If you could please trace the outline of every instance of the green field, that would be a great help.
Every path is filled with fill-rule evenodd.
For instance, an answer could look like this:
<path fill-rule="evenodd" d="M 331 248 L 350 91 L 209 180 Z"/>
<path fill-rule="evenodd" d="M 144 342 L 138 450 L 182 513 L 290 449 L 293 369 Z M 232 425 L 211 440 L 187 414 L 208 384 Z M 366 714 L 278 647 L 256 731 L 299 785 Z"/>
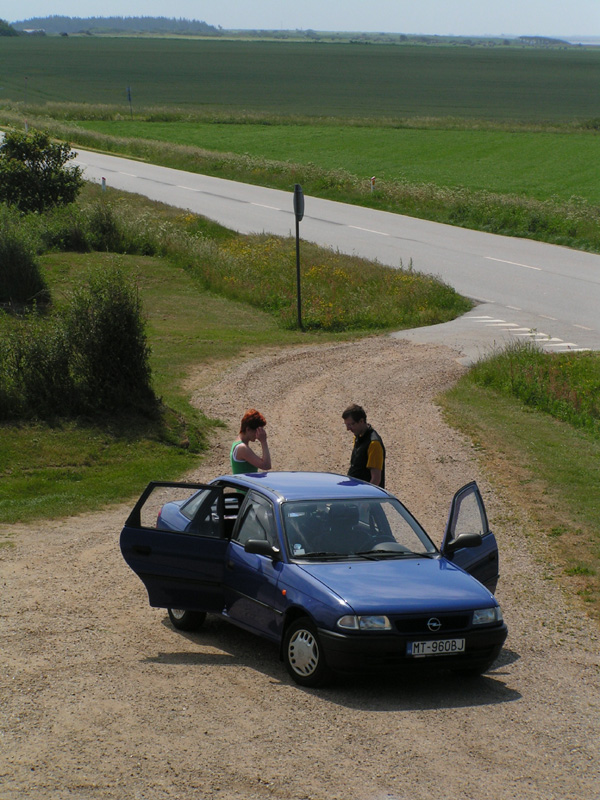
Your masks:
<path fill-rule="evenodd" d="M 229 152 L 302 164 L 312 163 L 327 170 L 343 169 L 367 180 L 372 176 L 385 180 L 435 184 L 452 188 L 465 186 L 475 190 L 521 195 L 538 199 L 581 197 L 592 203 L 600 203 L 600 139 L 595 132 L 574 132 L 567 134 L 522 131 L 466 130 L 421 130 L 384 127 L 366 127 L 335 125 L 263 125 L 178 122 L 108 121 L 97 120 L 80 123 L 83 127 L 113 136 L 150 139 L 193 146 L 219 152 Z"/>
<path fill-rule="evenodd" d="M 39 103 L 51 101 L 120 104 L 128 111 L 126 87 L 131 87 L 133 107 L 168 106 L 351 118 L 453 117 L 552 122 L 600 118 L 600 49 L 571 47 L 566 49 L 371 45 L 154 39 L 150 38 L 50 37 L 30 38 L 3 38 L 0 47 L 0 100 Z"/>

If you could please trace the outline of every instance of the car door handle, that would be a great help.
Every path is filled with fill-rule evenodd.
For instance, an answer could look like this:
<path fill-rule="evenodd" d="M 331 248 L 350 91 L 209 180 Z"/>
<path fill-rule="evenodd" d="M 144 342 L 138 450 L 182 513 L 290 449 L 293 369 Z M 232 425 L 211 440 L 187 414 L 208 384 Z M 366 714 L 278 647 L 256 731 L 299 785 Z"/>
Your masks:
<path fill-rule="evenodd" d="M 151 547 L 146 545 L 134 545 L 132 548 L 133 552 L 140 555 L 150 555 L 152 551 Z"/>

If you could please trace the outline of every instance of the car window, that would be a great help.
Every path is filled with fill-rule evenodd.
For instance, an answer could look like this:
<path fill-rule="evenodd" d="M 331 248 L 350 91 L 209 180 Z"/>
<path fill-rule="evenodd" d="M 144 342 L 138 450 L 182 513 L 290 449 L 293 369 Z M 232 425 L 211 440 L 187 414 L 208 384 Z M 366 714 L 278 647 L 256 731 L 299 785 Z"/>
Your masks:
<path fill-rule="evenodd" d="M 460 535 L 466 533 L 477 533 L 482 535 L 487 533 L 486 517 L 478 492 L 470 491 L 457 497 L 450 532 L 450 540 L 455 539 Z"/>
<path fill-rule="evenodd" d="M 263 498 L 254 495 L 249 497 L 247 502 L 243 510 L 243 516 L 235 533 L 233 539 L 244 546 L 248 540 L 253 539 L 266 540 L 274 546 L 278 545 L 273 509 L 270 503 Z"/>
<path fill-rule="evenodd" d="M 388 551 L 398 554 L 436 552 L 436 548 L 418 523 L 399 501 L 392 498 L 379 500 L 344 500 L 289 502 L 283 505 L 283 518 L 288 551 L 292 556 L 303 557 L 313 553 L 322 553 L 344 556 L 375 551 L 381 553 Z"/>
<path fill-rule="evenodd" d="M 139 510 L 139 522 L 142 527 L 202 536 L 220 537 L 222 533 L 222 523 L 219 509 L 222 490 L 218 487 L 212 486 L 199 487 L 194 491 L 194 484 L 157 483 L 145 499 Z"/>
<path fill-rule="evenodd" d="M 195 535 L 202 536 L 217 537 L 221 535 L 221 529 L 219 509 L 219 491 L 216 489 L 209 489 L 198 493 L 198 495 L 192 498 L 181 510 L 182 514 L 189 517 L 190 521 L 186 528 L 186 532 Z"/>
<path fill-rule="evenodd" d="M 190 520 L 193 519 L 201 505 L 211 493 L 209 489 L 199 491 L 195 494 L 186 502 L 181 507 L 181 513 Z"/>

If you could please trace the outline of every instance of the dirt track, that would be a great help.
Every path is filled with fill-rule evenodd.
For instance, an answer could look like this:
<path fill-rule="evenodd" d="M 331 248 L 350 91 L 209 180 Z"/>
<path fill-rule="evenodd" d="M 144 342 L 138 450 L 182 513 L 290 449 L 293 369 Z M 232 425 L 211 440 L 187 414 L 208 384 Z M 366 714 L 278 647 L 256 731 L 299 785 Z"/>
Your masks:
<path fill-rule="evenodd" d="M 332 688 L 316 691 L 299 689 L 288 677 L 274 647 L 213 618 L 195 635 L 174 632 L 163 611 L 148 608 L 144 587 L 122 561 L 117 538 L 130 505 L 52 523 L 17 527 L 14 548 L 0 550 L 0 800 L 114 799 L 143 800 L 221 798 L 225 800 L 438 800 L 597 800 L 600 796 L 600 665 L 597 627 L 570 605 L 547 575 L 542 558 L 529 552 L 523 516 L 490 486 L 468 442 L 445 426 L 432 398 L 462 374 L 454 352 L 444 347 L 416 346 L 396 339 L 378 338 L 363 342 L 287 351 L 252 358 L 223 374 L 203 371 L 189 380 L 199 406 L 230 423 L 192 478 L 205 480 L 227 471 L 228 448 L 243 410 L 253 404 L 266 414 L 274 468 L 346 471 L 351 441 L 339 415 L 348 402 L 361 402 L 388 449 L 388 487 L 401 496 L 439 544 L 451 496 L 459 486 L 475 477 L 480 484 L 500 547 L 501 575 L 498 594 L 510 632 L 500 660 L 486 676 L 471 681 L 445 676 L 435 680 L 345 679 Z"/>

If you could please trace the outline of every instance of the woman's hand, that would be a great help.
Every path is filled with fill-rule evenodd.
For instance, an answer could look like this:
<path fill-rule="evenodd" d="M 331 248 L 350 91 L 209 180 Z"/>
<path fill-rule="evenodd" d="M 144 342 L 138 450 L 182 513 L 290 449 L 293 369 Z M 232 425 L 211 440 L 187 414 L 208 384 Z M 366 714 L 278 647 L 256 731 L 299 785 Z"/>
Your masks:
<path fill-rule="evenodd" d="M 267 437 L 267 433 L 265 428 L 263 427 L 257 427 L 256 432 L 257 440 L 262 443 L 266 441 Z"/>

